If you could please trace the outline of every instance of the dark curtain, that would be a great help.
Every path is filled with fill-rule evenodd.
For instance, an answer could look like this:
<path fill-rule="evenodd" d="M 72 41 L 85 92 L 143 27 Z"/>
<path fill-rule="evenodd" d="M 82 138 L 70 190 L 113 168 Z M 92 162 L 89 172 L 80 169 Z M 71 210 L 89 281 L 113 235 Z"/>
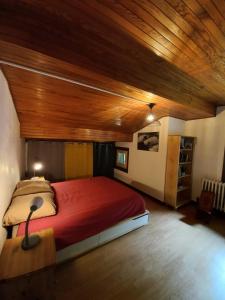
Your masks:
<path fill-rule="evenodd" d="M 33 166 L 34 162 L 41 162 L 44 167 L 40 172 L 36 171 L 36 176 L 44 176 L 48 180 L 52 182 L 57 181 L 63 181 L 65 177 L 64 172 L 64 142 L 38 141 L 27 141 L 27 177 L 31 177 L 34 175 Z"/>
<path fill-rule="evenodd" d="M 111 142 L 112 143 L 100 143 L 97 142 L 93 143 L 93 175 L 96 176 L 106 176 L 112 178 L 114 177 L 115 154 L 115 143 Z"/>

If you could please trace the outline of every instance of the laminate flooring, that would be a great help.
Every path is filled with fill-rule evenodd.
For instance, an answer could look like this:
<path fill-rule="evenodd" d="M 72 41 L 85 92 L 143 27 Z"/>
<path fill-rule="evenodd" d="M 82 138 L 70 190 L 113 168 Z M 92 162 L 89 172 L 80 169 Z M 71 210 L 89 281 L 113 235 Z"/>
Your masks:
<path fill-rule="evenodd" d="M 149 224 L 88 253 L 78 258 L 58 266 L 56 270 L 56 279 L 55 294 L 57 299 L 102 300 L 151 300 L 172 299 L 187 300 L 225 300 L 225 216 L 213 217 L 209 225 L 202 223 L 195 218 L 195 208 L 192 204 L 177 211 L 171 209 L 160 203 L 153 200 L 149 197 L 145 197 L 147 210 L 148 208 L 151 215 Z"/>

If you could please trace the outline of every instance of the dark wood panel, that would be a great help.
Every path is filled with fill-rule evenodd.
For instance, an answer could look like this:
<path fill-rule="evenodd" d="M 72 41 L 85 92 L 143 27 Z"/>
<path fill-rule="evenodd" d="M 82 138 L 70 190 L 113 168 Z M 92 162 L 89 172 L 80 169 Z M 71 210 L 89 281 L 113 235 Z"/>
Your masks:
<path fill-rule="evenodd" d="M 38 51 L 105 75 L 109 77 L 122 82 L 153 93 L 166 98 L 191 105 L 197 107 L 204 106 L 204 101 L 217 101 L 218 97 L 212 93 L 201 83 L 193 79 L 173 65 L 164 60 L 142 45 L 125 32 L 115 23 L 105 16 L 98 13 L 88 5 L 80 1 L 76 1 L 69 4 L 56 1 L 54 3 L 54 9 L 49 2 L 42 3 L 33 1 L 26 5 L 20 2 L 11 6 L 8 2 L 4 4 L 1 13 L 1 23 L 0 38 Z"/>
<path fill-rule="evenodd" d="M 131 0 L 91 0 L 65 2 L 61 1 L 8 1 L 0 0 L 0 59 L 22 65 L 104 89 L 108 92 L 98 92 L 88 88 L 83 88 L 61 81 L 14 68 L 5 66 L 4 70 L 10 86 L 22 126 L 26 124 L 26 134 L 28 134 L 28 128 L 43 123 L 43 132 L 47 132 L 48 127 L 66 128 L 70 132 L 75 128 L 109 131 L 124 134 L 130 134 L 146 125 L 145 119 L 148 112 L 145 102 L 154 102 L 158 104 L 154 110 L 158 118 L 168 115 L 185 120 L 215 116 L 216 105 L 225 105 L 225 69 L 224 61 L 225 39 L 225 1 L 205 0 Z M 120 126 L 116 125 L 118 119 L 122 122 Z M 110 95 L 109 91 L 120 95 Z"/>
<path fill-rule="evenodd" d="M 224 18 L 225 14 L 225 1 L 223 0 L 214 0 L 212 1 L 213 3 L 217 8 L 217 9 Z"/>
<path fill-rule="evenodd" d="M 21 123 L 28 121 L 32 127 L 32 122 L 36 121 L 42 124 L 50 125 L 54 123 L 55 127 L 58 124 L 64 127 L 77 128 L 100 129 L 131 133 L 146 125 L 145 119 L 149 111 L 148 107 L 145 103 L 131 99 L 126 99 L 90 89 L 60 80 L 51 78 L 38 74 L 27 71 L 4 66 L 3 69 L 8 80 L 18 114 Z M 119 119 L 121 123 L 120 127 L 116 124 Z"/>
<path fill-rule="evenodd" d="M 111 79 L 95 72 L 92 72 L 88 70 L 42 54 L 32 50 L 25 49 L 6 42 L 0 41 L 0 58 L 7 61 L 14 61 L 19 64 L 25 66 L 29 66 L 37 70 L 48 72 L 54 75 L 61 76 L 65 78 L 76 80 L 82 83 L 89 84 L 99 88 L 105 89 L 112 92 L 117 93 L 130 99 L 136 99 L 146 103 L 155 102 L 161 105 L 166 110 L 162 115 L 170 115 L 184 120 L 202 118 L 212 116 L 209 112 L 212 108 L 212 104 L 204 103 L 204 107 L 198 107 L 187 105 L 185 106 L 178 103 L 139 89 L 129 85 Z M 15 69 L 14 71 L 11 70 L 9 79 L 11 84 L 11 77 L 13 73 L 20 72 Z"/>
<path fill-rule="evenodd" d="M 70 83 L 64 81 L 28 71 L 6 66 L 2 66 L 4 73 L 9 83 L 10 88 L 21 125 L 21 132 L 24 137 L 65 139 L 70 136 L 70 139 L 81 140 L 80 131 L 74 131 L 76 128 L 83 129 L 82 134 L 87 131 L 93 134 L 103 131 L 103 137 L 100 135 L 92 136 L 91 140 L 98 139 L 104 139 L 106 135 L 105 130 L 112 132 L 111 137 L 107 136 L 107 140 L 112 139 L 120 140 L 125 137 L 127 141 L 131 134 L 147 125 L 146 118 L 149 112 L 149 109 L 145 102 L 132 99 L 127 99 Z M 185 106 L 153 96 L 147 100 L 157 103 L 154 112 L 157 118 L 170 115 L 178 118 L 189 119 L 200 117 L 201 113 L 193 109 L 186 110 Z M 53 134 L 49 133 L 52 129 Z M 84 139 L 90 139 L 90 136 Z M 75 134 L 78 134 L 77 139 Z"/>
<path fill-rule="evenodd" d="M 224 101 L 220 102 L 221 95 L 225 96 L 225 89 L 222 83 L 224 80 L 224 69 L 218 65 L 219 70 L 215 64 L 217 59 L 221 62 L 221 56 L 223 52 L 215 52 L 211 47 L 208 54 L 204 51 L 210 46 L 202 44 L 207 42 L 207 40 L 202 40 L 201 31 L 196 32 L 196 36 L 200 35 L 200 38 L 192 38 L 192 32 L 196 30 L 187 22 L 165 1 L 160 0 L 151 2 L 146 0 L 134 1 L 121 0 L 119 1 L 110 0 L 106 1 L 102 0 L 97 1 L 95 0 L 90 3 L 102 13 L 106 15 L 126 30 L 132 34 L 132 36 L 148 45 L 148 38 L 154 34 L 154 45 L 161 45 L 171 52 L 170 57 L 153 49 L 153 51 L 174 64 L 201 82 L 218 97 L 215 102 L 222 105 Z M 191 4 L 194 1 L 186 1 Z M 142 28 L 142 32 L 136 32 Z M 145 33 L 148 30 L 148 34 Z M 176 21 L 178 18 L 179 22 Z M 149 30 L 149 25 L 151 29 Z M 143 30 L 145 34 L 143 35 Z"/>
<path fill-rule="evenodd" d="M 39 139 L 43 140 L 47 139 L 60 140 L 83 141 L 124 141 L 131 142 L 133 138 L 132 134 L 128 134 L 120 132 L 107 131 L 90 129 L 78 128 L 73 128 L 56 126 L 52 127 L 50 126 L 44 127 L 37 123 L 36 125 L 34 122 L 32 128 L 30 128 L 30 122 L 21 124 L 21 136 L 28 139 Z"/>
<path fill-rule="evenodd" d="M 188 46 L 185 50 L 180 40 L 175 37 L 176 36 L 171 36 L 170 31 L 165 27 L 153 16 L 146 11 L 144 7 L 141 6 L 139 2 L 123 0 L 119 1 L 109 0 L 108 2 L 101 1 L 102 7 L 100 7 L 97 1 L 91 3 L 98 6 L 102 13 L 107 15 L 117 22 L 119 17 L 124 19 L 121 25 L 134 34 L 138 29 L 138 37 L 142 39 L 147 44 L 149 44 L 149 38 L 151 37 L 153 41 L 152 43 L 157 50 L 160 54 L 162 56 L 169 61 L 171 61 L 175 58 L 180 61 L 186 61 L 186 67 L 189 72 L 194 68 L 198 61 L 190 62 L 190 56 L 194 54 L 190 52 Z M 112 10 L 110 11 L 105 10 L 109 7 Z M 108 6 L 102 6 L 108 4 Z M 114 11 L 117 14 L 113 14 Z"/>
<path fill-rule="evenodd" d="M 224 69 L 216 65 L 216 59 L 221 60 L 222 48 L 218 49 L 217 45 L 211 46 L 210 42 L 212 38 L 206 30 L 207 37 L 205 39 L 205 28 L 200 26 L 202 25 L 200 20 L 194 21 L 200 23 L 199 29 L 196 29 L 195 23 L 192 21 L 191 16 L 186 17 L 186 19 L 164 0 L 158 0 L 160 1 L 152 0 L 151 2 L 144 0 L 140 0 L 139 3 L 160 22 L 175 36 L 181 40 L 183 45 L 183 50 L 179 51 L 171 62 L 175 64 L 189 74 L 203 83 L 214 93 L 218 96 L 218 100 L 224 94 L 225 90 L 222 83 L 224 79 Z M 180 58 L 181 53 L 189 47 L 192 51 L 189 55 L 190 59 L 188 61 Z M 184 15 L 190 13 L 187 9 L 182 1 L 175 1 L 171 4 L 178 6 L 180 3 L 182 13 L 185 11 Z M 192 70 L 188 70 L 187 66 L 190 61 L 193 67 Z M 189 5 L 197 1 L 187 1 Z M 174 41 L 175 45 L 177 45 L 177 41 Z M 217 102 L 218 105 L 221 102 Z"/>

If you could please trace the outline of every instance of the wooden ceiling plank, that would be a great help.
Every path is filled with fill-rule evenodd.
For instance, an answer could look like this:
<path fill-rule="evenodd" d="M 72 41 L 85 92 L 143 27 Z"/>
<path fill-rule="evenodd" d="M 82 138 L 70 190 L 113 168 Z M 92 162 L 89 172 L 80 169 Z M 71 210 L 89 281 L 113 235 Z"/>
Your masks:
<path fill-rule="evenodd" d="M 132 142 L 133 136 L 132 134 L 126 134 L 119 132 L 107 131 L 88 129 L 79 128 L 73 129 L 66 127 L 50 127 L 44 128 L 46 127 L 40 127 L 36 130 L 35 126 L 30 130 L 30 123 L 21 126 L 21 137 L 29 139 L 51 139 L 60 140 L 83 141 L 97 141 L 101 142 L 114 141 L 121 141 Z"/>
<path fill-rule="evenodd" d="M 126 21 L 122 15 L 121 16 L 117 13 L 114 12 L 118 5 L 118 1 L 114 6 L 115 2 L 113 0 L 109 1 L 99 0 L 93 0 L 88 4 L 94 7 L 93 8 L 98 10 L 100 13 L 105 15 L 124 28 L 129 32 L 134 33 L 134 38 L 139 38 L 140 34 L 136 27 Z M 186 56 L 192 59 L 193 59 L 194 53 L 193 51 L 178 38 L 165 26 L 159 22 L 158 21 L 157 19 L 150 14 L 148 14 L 148 24 L 151 22 L 159 33 L 163 36 L 174 45 L 178 48 L 176 49 L 182 50 L 182 54 L 184 52 Z M 138 4 L 141 8 L 139 0 L 138 3 L 135 4 Z M 135 1 L 131 2 L 128 3 L 135 3 Z M 87 3 L 87 0 L 84 1 Z M 136 36 L 135 34 L 136 31 Z M 144 35 L 143 38 L 144 40 Z"/>
<path fill-rule="evenodd" d="M 120 20 L 119 24 L 123 26 L 128 30 L 132 30 L 133 33 L 136 39 L 140 42 L 142 41 L 142 43 L 146 48 L 146 45 L 155 53 L 160 56 L 166 57 L 170 58 L 172 53 L 161 44 L 157 42 L 154 38 L 149 35 L 146 34 L 145 31 L 141 30 L 135 26 L 133 26 L 131 22 L 126 22 L 126 19 L 122 18 L 120 19 Z M 95 1 L 87 1 L 85 0 L 79 3 L 79 8 L 81 8 L 87 13 L 91 13 L 90 8 L 90 7 L 96 10 L 96 4 L 98 9 L 99 2 Z M 119 2 L 114 2 L 115 7 L 116 7 L 120 6 Z M 103 12 L 102 19 L 104 19 L 105 12 L 104 14 Z M 110 1 L 109 0 L 106 2 L 108 3 Z M 132 53 L 132 50 L 129 51 Z M 122 29 L 118 27 L 120 30 Z"/>
<path fill-rule="evenodd" d="M 173 59 L 170 60 L 175 63 L 178 67 L 183 68 L 184 71 L 198 79 L 202 82 L 209 84 L 213 92 L 220 98 L 221 94 L 225 92 L 223 85 L 224 79 L 224 75 L 223 77 L 213 74 L 212 75 L 211 66 L 208 61 L 208 58 L 204 52 L 200 49 L 204 57 L 200 58 L 195 56 L 193 51 L 186 54 L 188 55 L 192 55 L 190 62 L 192 66 L 192 70 L 188 69 L 188 63 L 181 59 L 180 53 L 181 53 L 187 50 L 192 42 L 187 36 L 185 39 L 178 39 L 173 43 L 178 46 L 179 45 L 178 41 L 183 42 L 183 50 L 181 47 L 179 54 Z M 158 23 L 157 24 L 151 19 L 151 23 L 155 25 L 156 30 L 160 29 L 160 24 L 166 28 L 167 30 L 166 36 L 168 37 L 168 31 L 175 37 L 174 30 L 170 31 L 168 30 L 169 28 L 174 29 L 174 23 L 164 15 L 162 13 L 156 6 L 152 6 L 150 3 L 145 0 L 141 0 L 137 2 L 137 5 L 141 6 L 150 14 L 147 16 L 153 16 Z M 177 31 L 180 31 L 178 27 Z M 195 60 L 198 59 L 198 62 Z"/>
<path fill-rule="evenodd" d="M 161 61 L 161 59 L 154 57 L 152 53 L 148 51 L 122 33 L 118 34 L 113 34 L 114 38 L 116 35 L 117 44 L 120 44 L 120 48 L 122 52 L 118 53 L 110 47 L 101 46 L 105 54 L 105 56 L 96 52 L 99 47 L 99 43 L 100 39 L 93 42 L 91 36 L 93 39 L 93 32 L 97 29 L 99 25 L 91 26 L 92 22 L 89 27 L 81 28 L 85 34 L 80 33 L 76 33 L 75 37 L 79 37 L 79 40 L 76 40 L 76 50 L 79 49 L 83 54 L 71 51 L 75 49 L 64 49 L 64 52 L 60 51 L 60 54 L 64 53 L 65 57 L 63 59 L 71 60 L 75 63 L 89 66 L 90 69 L 94 69 L 98 72 L 105 74 L 117 80 L 137 87 L 144 90 L 153 92 L 161 96 L 169 98 L 176 101 L 181 101 L 187 105 L 191 103 L 200 107 L 204 101 L 199 100 L 199 91 L 193 80 L 172 66 Z M 184 90 L 182 92 L 182 85 L 186 86 L 188 79 L 191 84 L 189 84 L 188 93 Z M 54 47 L 54 52 L 51 52 L 53 56 L 57 50 L 56 44 L 49 43 L 48 46 Z M 131 52 L 129 58 L 126 54 L 126 50 L 128 52 L 130 48 L 135 49 Z M 91 21 L 89 15 L 86 15 L 84 20 Z M 178 90 L 177 83 L 178 77 L 181 85 Z M 104 32 L 99 33 L 99 29 L 96 33 L 100 34 L 102 40 Z M 51 32 L 51 41 L 53 40 L 54 32 Z M 82 47 L 87 44 L 89 48 L 82 49 Z M 156 82 L 160 82 L 160 86 L 154 83 Z M 126 66 L 126 69 L 122 69 L 121 66 Z M 26 19 L 26 25 L 28 25 L 28 19 Z M 154 64 L 154 71 L 151 69 Z M 38 43 L 39 47 L 43 43 Z M 211 97 L 207 98 L 210 102 Z M 62 50 L 60 45 L 58 49 Z M 177 74 L 176 78 L 172 78 Z M 60 26 L 56 29 L 59 30 Z M 196 91 L 198 93 L 194 95 Z M 202 91 L 204 91 L 201 86 Z"/>
<path fill-rule="evenodd" d="M 211 0 L 198 0 L 199 5 L 203 8 L 202 9 L 206 11 L 213 21 L 217 26 L 217 29 L 221 30 L 223 41 L 225 37 L 225 15 L 223 15 L 223 8 L 225 13 L 225 1 L 215 1 L 215 2 Z M 217 5 L 220 4 L 220 6 Z M 214 32 L 211 33 L 214 34 Z"/>
<path fill-rule="evenodd" d="M 201 100 L 197 99 L 197 102 L 200 102 L 201 102 L 201 103 L 199 103 L 199 106 L 202 104 L 205 106 L 203 107 L 207 107 L 207 104 L 206 103 L 202 101 L 203 102 L 199 101 Z M 210 105 L 208 104 L 209 112 L 210 110 Z M 168 85 L 168 91 L 170 87 Z M 194 100 L 195 97 L 191 98 Z M 176 74 L 175 73 L 175 75 L 176 75 Z M 175 77 L 176 79 L 176 76 Z M 166 84 L 166 81 L 165 82 Z M 196 104 L 197 104 L 198 103 L 196 103 Z"/>
<path fill-rule="evenodd" d="M 160 22 L 166 27 L 175 35 L 188 47 L 194 52 L 197 56 L 202 58 L 206 56 L 202 48 L 197 45 L 189 36 L 190 30 L 186 30 L 186 25 L 187 25 L 180 16 L 168 3 L 163 0 L 139 0 L 141 5 L 150 13 Z M 183 23 L 184 27 L 183 29 L 182 25 Z"/>
<path fill-rule="evenodd" d="M 209 46 L 203 36 L 198 33 L 198 30 L 194 30 L 197 25 L 196 19 L 189 8 L 181 1 L 176 1 L 178 0 L 173 1 L 167 0 L 169 1 L 161 0 L 149 0 L 159 9 L 155 11 L 155 15 L 161 16 L 161 20 L 167 23 L 170 28 L 175 32 L 180 32 L 180 30 L 184 34 L 184 41 L 188 42 L 189 46 L 194 46 L 193 48 L 196 52 L 196 54 L 205 59 L 209 59 L 209 55 L 211 51 L 215 52 L 216 51 Z M 210 37 L 203 27 L 203 29 L 201 28 L 206 35 L 208 40 L 210 40 Z M 165 16 L 168 18 L 164 20 Z M 142 1 L 147 1 L 145 0 L 139 0 Z M 206 52 L 207 48 L 209 50 Z M 161 10 L 162 16 L 160 13 Z"/>
<path fill-rule="evenodd" d="M 49 115 L 45 122 L 52 121 L 51 117 L 58 121 L 64 122 L 69 125 L 76 127 L 85 127 L 88 123 L 91 128 L 101 128 L 105 119 L 109 119 L 111 125 L 111 120 L 113 117 L 114 123 L 110 126 L 114 129 L 122 131 L 124 130 L 129 132 L 133 130 L 133 126 L 140 126 L 140 122 L 138 118 L 135 122 L 126 125 L 126 119 L 123 118 L 123 111 L 127 112 L 128 111 L 134 114 L 138 110 L 148 111 L 147 106 L 142 102 L 136 101 L 132 99 L 126 100 L 119 97 L 113 96 L 110 97 L 102 92 L 92 90 L 74 85 L 54 79 L 46 77 L 23 70 L 15 70 L 11 67 L 5 67 L 4 65 L 3 70 L 9 82 L 14 101 L 18 113 L 33 113 L 44 118 Z M 115 123 L 116 117 L 120 117 L 123 120 L 122 127 L 118 127 Z M 104 116 L 103 120 L 99 119 L 99 114 L 100 110 Z M 20 115 L 22 123 L 25 115 Z M 142 117 L 144 120 L 145 113 Z M 65 108 L 61 108 L 63 104 Z M 40 95 L 40 90 L 42 91 Z"/>
<path fill-rule="evenodd" d="M 131 99 L 130 100 L 111 95 L 106 97 L 104 93 L 95 91 L 52 78 L 46 77 L 40 74 L 33 73 L 26 70 L 22 70 L 7 66 L 2 67 L 8 81 L 21 125 L 21 134 L 28 138 L 60 138 L 61 133 L 61 139 L 72 138 L 76 139 L 74 135 L 71 137 L 73 130 L 77 128 L 93 130 L 100 130 L 113 132 L 118 134 L 129 135 L 144 127 L 148 124 L 146 120 L 149 110 L 145 103 Z M 169 115 L 184 119 L 189 119 L 202 117 L 202 112 L 193 108 L 186 109 L 185 106 L 157 97 L 153 97 L 153 101 L 158 104 L 154 109 L 154 113 L 158 118 Z M 49 129 L 61 131 L 55 136 L 50 133 Z M 113 134 L 115 140 L 123 137 Z M 116 120 L 122 121 L 119 127 Z M 62 128 L 67 128 L 64 133 Z M 77 139 L 81 139 L 80 134 Z"/>
<path fill-rule="evenodd" d="M 196 0 L 189 1 L 187 0 L 183 0 L 184 2 L 193 12 L 199 19 L 201 22 L 207 29 L 210 34 L 214 37 L 217 42 L 221 47 L 225 48 L 225 38 L 224 34 L 225 30 L 223 33 L 224 20 L 217 10 L 216 8 L 211 1 L 205 1 L 199 0 L 199 4 Z M 222 18 L 222 23 L 221 21 Z M 218 27 L 217 25 L 218 22 Z"/>
<path fill-rule="evenodd" d="M 132 11 L 136 17 L 137 18 L 139 17 L 139 22 L 136 21 L 136 26 L 140 25 L 140 28 L 146 29 L 146 33 L 152 35 L 153 38 L 160 43 L 170 51 L 174 54 L 170 60 L 171 61 L 173 61 L 174 55 L 178 58 L 177 60 L 187 61 L 186 62 L 186 69 L 189 65 L 189 69 L 192 70 L 194 68 L 198 67 L 198 63 L 194 61 L 191 64 L 190 60 L 190 56 L 188 57 L 185 52 L 184 48 L 185 48 L 183 44 L 182 47 L 182 52 L 177 46 L 177 45 L 172 43 L 159 32 L 152 27 L 151 25 L 156 25 L 156 19 L 149 14 L 146 10 L 141 7 L 139 3 L 136 3 L 132 1 L 126 0 L 120 0 L 119 2 L 124 6 L 131 12 Z M 123 13 L 124 17 L 125 17 L 124 11 Z M 128 16 L 129 18 L 129 13 Z"/>
<path fill-rule="evenodd" d="M 128 25 L 130 29 L 131 25 L 132 24 L 145 34 L 148 38 L 152 38 L 153 44 L 154 45 L 158 45 L 163 48 L 161 48 L 160 52 L 167 57 L 170 58 L 173 56 L 173 47 L 174 47 L 170 42 L 170 46 L 172 46 L 172 50 L 171 47 L 168 51 L 169 46 L 168 49 L 165 44 L 166 44 L 170 41 L 166 40 L 163 36 L 158 36 L 153 28 L 140 19 L 137 14 L 134 14 L 131 10 L 130 4 L 131 5 L 133 5 L 133 2 L 129 2 L 130 5 L 127 8 L 126 3 L 126 2 L 116 1 L 118 2 L 112 1 L 107 1 L 107 5 L 111 4 L 111 8 L 121 16 L 126 19 L 129 23 Z M 113 20 L 117 22 L 118 18 L 118 14 Z M 94 3 L 95 7 L 96 3 Z"/>
<path fill-rule="evenodd" d="M 14 61 L 20 65 L 24 65 L 26 67 L 30 67 L 36 70 L 44 71 L 45 72 L 49 72 L 54 75 L 61 76 L 70 79 L 74 79 L 87 84 L 92 84 L 101 88 L 105 88 L 110 91 L 118 93 L 128 98 L 142 101 L 148 103 L 156 98 L 160 100 L 160 97 L 144 91 L 122 83 L 108 78 L 104 76 L 79 67 L 45 55 L 32 50 L 29 50 L 6 42 L 0 41 L 0 58 L 6 61 Z M 165 102 L 165 98 L 161 98 L 161 102 Z"/>
<path fill-rule="evenodd" d="M 182 50 L 189 59 L 193 59 L 195 52 L 188 46 L 179 38 L 163 24 L 157 20 L 157 18 L 153 15 L 155 14 L 151 14 L 150 6 L 146 6 L 146 2 L 144 1 L 138 2 L 140 1 L 134 0 L 134 3 L 140 7 L 144 9 L 147 14 L 145 20 L 147 22 L 151 24 L 154 24 L 154 26 L 158 32 L 172 43 L 177 49 Z"/>
<path fill-rule="evenodd" d="M 171 6 L 164 0 L 151 0 L 151 3 L 146 0 L 140 0 L 140 4 L 145 5 L 145 9 L 147 10 L 172 31 L 180 37 L 186 43 L 187 47 L 191 47 L 195 51 L 199 58 L 202 62 L 202 66 L 189 74 L 197 78 L 202 82 L 209 86 L 210 85 L 213 92 L 217 95 L 219 100 L 221 94 L 224 94 L 224 87 L 223 83 L 225 78 L 224 73 L 224 69 L 221 65 L 221 55 L 217 53 L 211 48 L 207 44 L 207 40 L 204 41 L 200 33 L 198 37 L 196 33 L 189 36 L 193 31 L 187 21 Z M 205 48 L 210 50 L 207 53 L 203 51 Z M 217 101 L 219 106 L 223 102 Z M 183 1 L 179 1 L 180 4 Z M 174 3 L 177 4 L 176 0 Z M 186 11 L 184 15 L 186 15 Z"/>
<path fill-rule="evenodd" d="M 182 29 L 187 31 L 193 41 L 200 46 L 207 56 L 210 61 L 211 65 L 219 72 L 223 73 L 222 69 L 218 66 L 214 64 L 214 59 L 216 55 L 221 55 L 223 50 L 221 46 L 217 42 L 214 38 L 207 30 L 203 24 L 201 23 L 197 17 L 187 5 L 185 5 L 183 1 L 173 0 L 166 0 L 171 7 L 176 11 L 180 18 L 175 18 L 174 21 L 181 26 Z M 156 0 L 150 0 L 155 1 Z"/>
<path fill-rule="evenodd" d="M 223 0 L 212 0 L 213 4 L 217 7 L 217 9 L 220 13 L 223 18 L 225 17 L 225 1 Z"/>

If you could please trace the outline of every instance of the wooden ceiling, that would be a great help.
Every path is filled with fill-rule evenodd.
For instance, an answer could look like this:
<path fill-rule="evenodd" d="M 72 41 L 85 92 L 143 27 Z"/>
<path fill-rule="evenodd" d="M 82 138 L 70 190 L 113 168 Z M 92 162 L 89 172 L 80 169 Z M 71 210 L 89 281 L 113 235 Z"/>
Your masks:
<path fill-rule="evenodd" d="M 168 115 L 186 120 L 215 116 L 216 105 L 225 105 L 225 62 L 224 58 L 225 48 L 225 1 L 219 0 L 150 0 L 123 0 L 41 1 L 0 1 L 0 54 L 1 66 L 9 84 L 21 124 L 21 135 L 30 138 L 46 138 L 83 140 L 132 140 L 132 133 L 146 125 L 147 102 L 157 102 L 155 112 L 158 118 Z M 76 83 L 82 83 L 89 86 L 81 86 Z M 26 71 L 20 67 L 27 67 Z"/>

